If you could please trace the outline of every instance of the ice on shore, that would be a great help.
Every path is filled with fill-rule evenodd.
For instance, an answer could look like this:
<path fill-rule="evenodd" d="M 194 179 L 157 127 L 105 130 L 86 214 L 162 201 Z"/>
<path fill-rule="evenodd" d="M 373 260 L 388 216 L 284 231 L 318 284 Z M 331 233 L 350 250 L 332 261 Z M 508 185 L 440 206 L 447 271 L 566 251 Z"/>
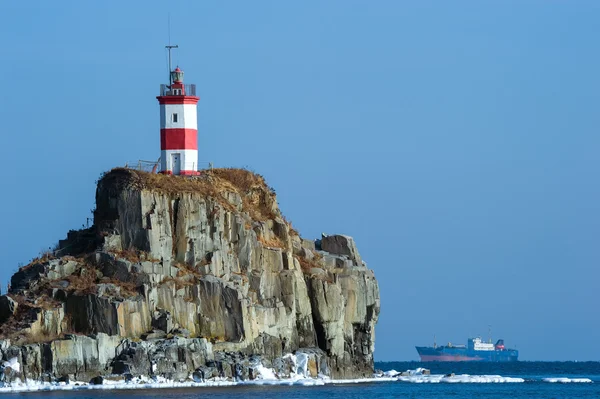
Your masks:
<path fill-rule="evenodd" d="M 18 361 L 17 357 L 15 357 L 3 362 L 1 366 L 3 370 L 5 368 L 10 368 L 17 373 L 20 372 L 20 364 Z"/>
<path fill-rule="evenodd" d="M 86 382 L 54 383 L 41 382 L 28 380 L 23 382 L 19 380 L 15 381 L 10 385 L 0 385 L 0 393 L 7 392 L 21 392 L 67 390 L 141 389 L 160 388 L 225 387 L 241 385 L 283 385 L 312 386 L 330 384 L 345 384 L 387 382 L 412 383 L 524 383 L 524 378 L 508 377 L 498 375 L 440 374 L 431 374 L 429 370 L 420 368 L 401 372 L 391 370 L 375 375 L 371 378 L 366 378 L 346 380 L 335 380 L 323 375 L 313 379 L 309 374 L 307 364 L 307 356 L 302 353 L 288 355 L 293 362 L 295 372 L 291 373 L 290 378 L 280 379 L 273 370 L 258 363 L 254 366 L 257 371 L 257 378 L 249 381 L 234 381 L 221 378 L 215 378 L 201 382 L 194 380 L 192 374 L 187 381 L 173 381 L 160 377 L 141 376 L 128 381 L 112 381 L 106 378 L 102 385 L 94 385 Z M 541 382 L 558 383 L 592 383 L 593 381 L 587 378 L 550 377 L 537 380 Z M 5 367 L 19 368 L 20 364 L 12 359 L 1 365 Z"/>

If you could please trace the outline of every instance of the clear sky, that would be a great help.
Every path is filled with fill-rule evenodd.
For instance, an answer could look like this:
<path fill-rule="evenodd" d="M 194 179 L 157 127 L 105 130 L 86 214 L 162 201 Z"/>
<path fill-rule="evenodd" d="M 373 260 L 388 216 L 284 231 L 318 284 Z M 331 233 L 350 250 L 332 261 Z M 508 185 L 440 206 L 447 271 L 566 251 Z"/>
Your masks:
<path fill-rule="evenodd" d="M 95 182 L 103 171 L 139 159 L 156 160 L 159 156 L 158 87 L 167 80 L 166 54 L 168 13 L 171 17 L 171 42 L 180 46 L 174 53 L 174 63 L 185 69 L 186 83 L 196 83 L 201 100 L 198 107 L 200 160 L 223 166 L 247 167 L 264 175 L 277 192 L 283 212 L 307 239 L 337 233 L 352 235 L 380 283 L 382 312 L 377 329 L 376 360 L 417 360 L 414 346 L 448 342 L 465 343 L 468 336 L 492 334 L 520 350 L 522 360 L 600 360 L 600 157 L 600 2 L 596 0 L 440 1 L 149 1 L 0 1 L 0 58 L 3 185 L 0 196 L 0 278 L 4 285 L 17 267 L 83 224 L 94 206 Z"/>

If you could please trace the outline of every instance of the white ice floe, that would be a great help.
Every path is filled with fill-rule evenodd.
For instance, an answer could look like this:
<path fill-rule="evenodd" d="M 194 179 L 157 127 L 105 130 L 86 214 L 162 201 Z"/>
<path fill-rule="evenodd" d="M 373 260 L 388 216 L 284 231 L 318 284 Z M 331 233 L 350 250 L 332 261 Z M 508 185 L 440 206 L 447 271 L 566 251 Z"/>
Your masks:
<path fill-rule="evenodd" d="M 388 371 L 383 372 L 383 376 L 389 377 L 393 377 L 398 375 L 401 373 L 393 369 Z"/>
<path fill-rule="evenodd" d="M 402 376 L 397 377 L 397 380 L 402 382 L 417 383 L 520 383 L 525 382 L 523 378 L 505 377 L 498 375 L 470 375 L 466 374 L 460 375 L 439 375 L 435 374 L 433 375 L 424 375 Z"/>
<path fill-rule="evenodd" d="M 471 375 L 467 374 L 457 375 L 451 374 L 447 375 L 441 374 L 430 374 L 429 370 L 422 368 L 418 368 L 414 370 L 407 370 L 403 372 L 399 372 L 395 370 L 385 371 L 381 377 L 382 379 L 391 378 L 398 381 L 412 383 L 518 383 L 525 382 L 523 378 L 505 377 L 498 375 Z"/>
<path fill-rule="evenodd" d="M 498 375 L 475 375 L 461 374 L 463 375 L 443 376 L 442 377 L 439 382 L 450 383 L 523 383 L 525 379 L 521 378 L 509 377 L 505 377 Z"/>
<path fill-rule="evenodd" d="M 574 378 L 556 377 L 552 377 L 550 378 L 543 378 L 544 383 L 545 382 L 554 383 L 590 383 L 594 382 L 590 379 L 586 378 Z"/>

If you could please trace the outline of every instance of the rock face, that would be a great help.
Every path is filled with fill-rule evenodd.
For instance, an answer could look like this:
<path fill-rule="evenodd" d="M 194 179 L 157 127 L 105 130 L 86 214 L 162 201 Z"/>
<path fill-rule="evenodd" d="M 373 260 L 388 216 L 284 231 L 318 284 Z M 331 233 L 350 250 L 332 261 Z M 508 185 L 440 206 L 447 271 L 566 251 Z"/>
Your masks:
<path fill-rule="evenodd" d="M 287 353 L 303 353 L 311 359 L 307 373 L 346 378 L 373 375 L 374 331 L 380 308 L 378 286 L 372 271 L 365 267 L 351 236 L 324 236 L 318 252 L 313 241 L 301 239 L 280 214 L 274 193 L 260 176 L 237 169 L 216 169 L 195 178 L 156 175 L 116 168 L 98 182 L 94 227 L 70 234 L 57 251 L 58 258 L 39 258 L 13 275 L 9 294 L 0 298 L 0 328 L 4 339 L 0 344 L 3 360 L 16 358 L 22 366 L 19 372 L 4 373 L 5 380 L 22 378 L 54 380 L 64 378 L 100 382 L 109 375 L 159 375 L 173 380 L 206 379 L 217 376 L 242 379 L 253 378 L 257 363 L 275 368 L 282 377 L 290 374 Z"/>

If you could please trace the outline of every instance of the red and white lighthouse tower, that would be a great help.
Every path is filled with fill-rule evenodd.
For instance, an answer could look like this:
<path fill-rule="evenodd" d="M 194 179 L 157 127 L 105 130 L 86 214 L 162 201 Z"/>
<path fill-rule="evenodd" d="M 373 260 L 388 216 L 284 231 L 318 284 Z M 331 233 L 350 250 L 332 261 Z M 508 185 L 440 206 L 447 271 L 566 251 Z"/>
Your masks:
<path fill-rule="evenodd" d="M 197 104 L 200 98 L 196 96 L 196 88 L 194 84 L 183 84 L 183 71 L 177 68 L 170 73 L 170 85 L 161 85 L 158 99 L 160 106 L 161 173 L 177 175 L 198 175 L 198 165 Z"/>

